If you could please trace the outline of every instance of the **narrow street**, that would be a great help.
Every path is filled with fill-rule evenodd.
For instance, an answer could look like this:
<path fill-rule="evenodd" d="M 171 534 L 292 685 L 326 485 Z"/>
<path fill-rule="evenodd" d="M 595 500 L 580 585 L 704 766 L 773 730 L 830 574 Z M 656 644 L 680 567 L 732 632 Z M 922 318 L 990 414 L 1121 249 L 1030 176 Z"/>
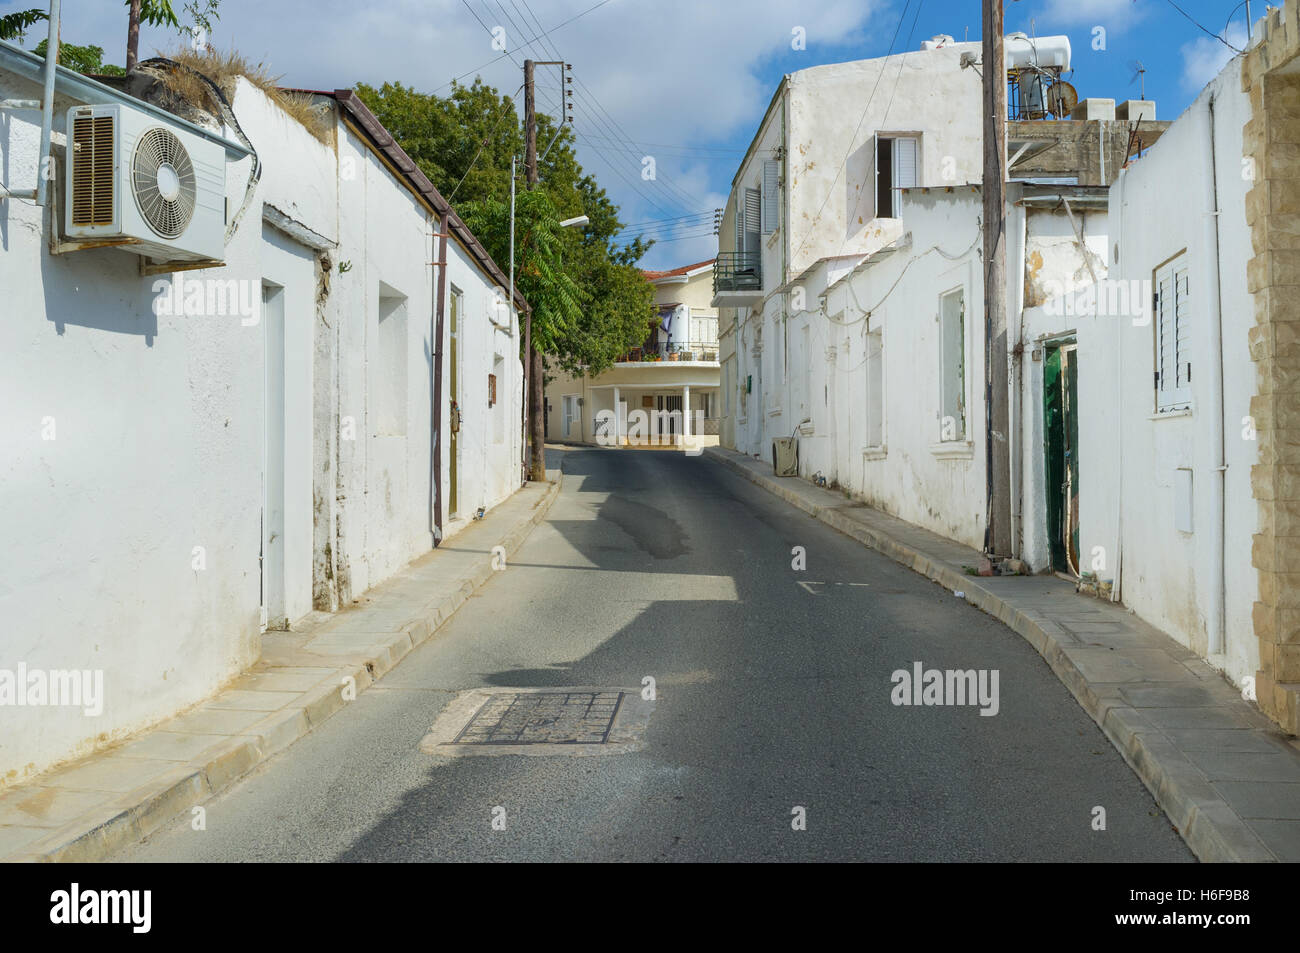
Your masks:
<path fill-rule="evenodd" d="M 551 465 L 564 471 L 563 492 L 512 561 L 429 641 L 317 730 L 206 805 L 206 830 L 193 830 L 189 816 L 113 859 L 128 861 L 735 860 L 1019 861 L 1189 861 L 1192 855 L 1142 784 L 1028 643 L 947 591 L 806 516 L 709 460 L 678 452 L 551 450 Z M 657 694 L 640 749 L 599 756 L 494 754 L 441 757 L 420 751 L 421 740 L 456 693 L 475 688 L 637 688 L 652 676 Z M 979 706 L 894 706 L 890 673 L 928 668 L 999 672 L 997 714 L 981 717 Z M 792 570 L 793 547 L 806 548 L 807 569 Z M 1106 808 L 1106 830 L 1092 829 L 1095 806 Z M 793 809 L 806 809 L 806 830 L 792 829 Z"/>

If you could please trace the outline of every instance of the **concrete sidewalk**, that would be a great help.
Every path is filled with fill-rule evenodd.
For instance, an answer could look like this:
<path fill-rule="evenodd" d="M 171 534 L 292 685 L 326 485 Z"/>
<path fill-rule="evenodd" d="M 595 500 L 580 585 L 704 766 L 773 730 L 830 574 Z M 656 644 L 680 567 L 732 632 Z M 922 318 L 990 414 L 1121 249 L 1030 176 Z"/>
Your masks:
<path fill-rule="evenodd" d="M 493 575 L 493 548 L 499 546 L 511 555 L 545 516 L 560 489 L 560 470 L 548 470 L 548 483 L 529 484 L 441 546 L 366 593 L 356 605 L 337 613 L 314 612 L 291 631 L 265 633 L 261 661 L 225 690 L 192 709 L 121 743 L 0 793 L 0 861 L 96 861 L 185 814 L 318 726 L 397 664 L 412 649 L 423 642 Z"/>
<path fill-rule="evenodd" d="M 1053 576 L 971 577 L 964 568 L 977 566 L 981 553 L 797 478 L 774 478 L 770 464 L 721 448 L 707 448 L 706 457 L 734 471 L 836 529 L 953 591 L 963 591 L 967 601 L 1008 625 L 1034 647 L 1142 779 L 1190 847 L 1202 861 L 1300 861 L 1300 743 L 1282 733 L 1199 656 L 1119 606 L 1077 593 L 1071 583 Z"/>

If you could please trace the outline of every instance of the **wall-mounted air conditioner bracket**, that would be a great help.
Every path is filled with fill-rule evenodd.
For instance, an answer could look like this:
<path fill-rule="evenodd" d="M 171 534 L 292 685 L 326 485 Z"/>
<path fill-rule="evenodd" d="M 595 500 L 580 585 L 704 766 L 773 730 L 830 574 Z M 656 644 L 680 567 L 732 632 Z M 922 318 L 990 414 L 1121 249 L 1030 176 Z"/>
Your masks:
<path fill-rule="evenodd" d="M 184 260 L 165 262 L 156 262 L 141 255 L 140 260 L 140 273 L 143 277 L 183 271 L 203 269 L 225 266 L 226 262 L 217 260 L 188 261 Z"/>

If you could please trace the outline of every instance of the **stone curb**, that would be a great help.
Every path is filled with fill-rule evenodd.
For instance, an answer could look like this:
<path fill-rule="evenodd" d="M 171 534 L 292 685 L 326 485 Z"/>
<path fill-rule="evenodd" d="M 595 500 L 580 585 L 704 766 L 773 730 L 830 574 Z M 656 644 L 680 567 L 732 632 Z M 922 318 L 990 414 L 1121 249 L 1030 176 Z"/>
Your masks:
<path fill-rule="evenodd" d="M 294 702 L 271 713 L 241 733 L 218 742 L 190 761 L 39 839 L 0 862 L 97 862 L 153 833 L 247 775 L 260 764 L 292 745 L 349 703 L 339 689 L 345 678 L 353 678 L 358 695 L 398 664 L 405 655 L 424 642 L 495 574 L 487 555 L 465 584 L 406 626 L 375 655 L 361 663 L 344 665 L 303 693 Z M 562 487 L 562 474 L 557 470 L 547 472 L 555 477 L 528 517 L 518 523 L 499 543 L 512 556 L 546 515 Z"/>
<path fill-rule="evenodd" d="M 1063 648 L 1071 639 L 1057 624 L 1021 610 L 980 584 L 980 577 L 972 577 L 943 564 L 936 558 L 889 535 L 851 519 L 834 508 L 817 505 L 782 484 L 786 481 L 767 476 L 740 462 L 751 459 L 724 448 L 706 447 L 704 455 L 835 529 L 954 592 L 963 590 L 966 601 L 999 620 L 1031 644 L 1142 780 L 1190 848 L 1202 862 L 1276 862 L 1278 858 L 1216 792 L 1184 756 L 1143 722 L 1141 714 L 1120 697 L 1098 694 Z M 803 486 L 800 478 L 785 478 Z"/>

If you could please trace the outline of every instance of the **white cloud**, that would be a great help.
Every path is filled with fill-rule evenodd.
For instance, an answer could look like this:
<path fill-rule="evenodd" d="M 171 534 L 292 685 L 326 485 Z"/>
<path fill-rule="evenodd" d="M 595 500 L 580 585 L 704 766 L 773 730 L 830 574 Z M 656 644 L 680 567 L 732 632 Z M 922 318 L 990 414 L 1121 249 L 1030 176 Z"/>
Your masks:
<path fill-rule="evenodd" d="M 539 32 L 521 0 L 468 0 L 488 28 L 503 26 L 516 58 L 553 59 L 552 48 L 574 66 L 579 158 L 624 209 L 625 221 L 658 219 L 723 205 L 732 170 L 715 161 L 711 170 L 682 151 L 657 155 L 659 182 L 641 181 L 640 143 L 669 143 L 681 146 L 713 145 L 754 130 L 774 90 L 755 75 L 760 65 L 786 53 L 809 64 L 859 57 L 869 38 L 865 30 L 871 11 L 882 8 L 891 35 L 895 14 L 879 0 L 750 0 L 744 5 L 693 0 L 614 0 L 564 26 L 530 51 L 521 45 Z M 253 60 L 263 60 L 285 85 L 324 89 L 395 80 L 424 91 L 442 90 L 449 79 L 482 66 L 484 80 L 509 95 L 523 82 L 520 69 L 510 60 L 492 48 L 492 38 L 460 0 L 397 0 L 371 5 L 331 0 L 222 0 L 211 41 L 218 49 L 233 46 Z M 64 0 L 63 35 L 68 42 L 104 46 L 106 62 L 123 63 L 127 14 L 120 0 Z M 598 0 L 529 0 L 528 5 L 547 30 L 594 5 Z M 141 56 L 176 46 L 176 33 L 146 26 L 141 31 Z M 661 265 L 663 256 L 710 257 L 695 240 L 656 248 L 650 261 Z M 557 73 L 538 70 L 538 109 L 559 103 Z M 625 135 L 638 143 L 634 150 L 621 151 L 604 137 Z M 792 30 L 805 30 L 807 53 L 792 52 Z M 615 118 L 620 131 L 608 129 L 604 112 Z M 26 45 L 32 47 L 41 37 L 31 34 Z"/>
<path fill-rule="evenodd" d="M 1182 83 L 1187 90 L 1198 91 L 1212 81 L 1236 54 L 1216 38 L 1202 36 L 1182 46 L 1180 50 L 1183 61 Z M 1238 49 L 1245 48 L 1247 40 L 1245 26 L 1233 23 L 1224 35 L 1227 42 Z"/>

